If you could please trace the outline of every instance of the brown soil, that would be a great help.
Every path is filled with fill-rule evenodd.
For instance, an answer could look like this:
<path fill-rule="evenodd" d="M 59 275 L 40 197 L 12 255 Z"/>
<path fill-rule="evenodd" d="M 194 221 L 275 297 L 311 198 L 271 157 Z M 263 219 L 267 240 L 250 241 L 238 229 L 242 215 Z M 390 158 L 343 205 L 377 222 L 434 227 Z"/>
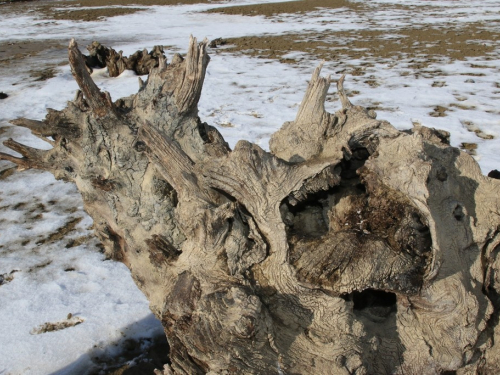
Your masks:
<path fill-rule="evenodd" d="M 0 43 L 0 64 L 7 63 L 11 60 L 16 60 L 35 55 L 43 51 L 46 51 L 52 49 L 60 49 L 67 48 L 67 46 L 60 42 L 62 41 L 50 40 L 46 40 L 42 41 L 38 40 L 29 40 L 27 41 L 22 41 L 8 42 Z"/>
<path fill-rule="evenodd" d="M 477 144 L 475 143 L 467 143 L 463 142 L 465 143 L 461 143 L 460 148 L 467 153 L 471 155 L 476 155 Z"/>
<path fill-rule="evenodd" d="M 34 81 L 44 81 L 53 78 L 55 75 L 55 71 L 53 67 L 49 67 L 41 70 L 32 70 L 30 76 L 30 77 L 34 78 Z"/>
<path fill-rule="evenodd" d="M 407 68 L 420 70 L 432 63 L 443 59 L 460 60 L 470 57 L 485 56 L 495 50 L 496 41 L 500 39 L 500 33 L 484 29 L 484 25 L 479 23 L 469 23 L 459 27 L 455 25 L 443 25 L 439 28 L 426 29 L 422 28 L 395 28 L 390 35 L 385 31 L 370 29 L 338 32 L 332 29 L 322 33 L 304 31 L 296 34 L 251 36 L 224 39 L 230 45 L 222 51 L 241 53 L 251 56 L 276 59 L 286 63 L 297 63 L 300 58 L 284 56 L 291 52 L 304 52 L 317 58 L 329 61 L 345 61 L 369 57 L 373 59 L 415 59 Z M 20 11 L 25 7 L 36 8 L 48 18 L 88 21 L 136 12 L 145 8 L 129 8 L 111 7 L 122 5 L 130 6 L 137 5 L 143 6 L 204 3 L 209 0 L 71 0 L 62 2 L 41 1 L 21 2 L 5 6 Z M 276 17 L 284 14 L 309 12 L 321 8 L 336 8 L 345 7 L 361 14 L 369 13 L 371 8 L 363 3 L 355 3 L 344 0 L 309 0 L 227 7 L 209 10 L 208 12 L 236 15 Z M 0 63 L 33 55 L 54 48 L 64 48 L 59 41 L 46 41 L 42 43 L 30 41 L 0 44 Z M 105 8 L 91 9 L 68 9 L 77 6 L 92 7 L 98 6 Z M 358 71 L 344 71 L 356 75 L 364 75 L 364 71 L 358 67 Z M 417 11 L 400 4 L 399 8 L 412 12 Z M 57 12 L 55 8 L 63 9 Z"/>
<path fill-rule="evenodd" d="M 253 56 L 279 59 L 283 62 L 296 62 L 291 58 L 282 57 L 291 52 L 305 52 L 321 59 L 330 60 L 341 58 L 345 60 L 366 58 L 366 57 L 387 59 L 400 58 L 418 58 L 419 62 L 409 68 L 418 68 L 427 66 L 431 62 L 437 61 L 444 56 L 453 60 L 462 60 L 468 57 L 484 56 L 491 52 L 495 49 L 495 45 L 487 42 L 500 39 L 500 33 L 482 30 L 480 24 L 467 24 L 464 28 L 416 29 L 395 30 L 389 39 L 386 31 L 364 30 L 335 32 L 290 34 L 275 36 L 250 36 L 239 38 L 226 38 L 227 43 L 235 46 L 224 48 L 229 52 L 240 52 Z"/>
<path fill-rule="evenodd" d="M 155 369 L 162 369 L 164 364 L 170 362 L 168 357 L 169 349 L 168 343 L 165 336 L 160 336 L 152 339 L 152 345 L 145 350 L 143 350 L 144 343 L 142 339 L 138 341 L 131 339 L 126 340 L 124 347 L 124 351 L 117 358 L 101 358 L 97 357 L 93 359 L 99 367 L 96 371 L 91 371 L 89 375 L 132 375 L 153 374 Z M 127 361 L 132 361 L 132 364 L 122 364 Z"/>
<path fill-rule="evenodd" d="M 442 25 L 438 28 L 398 28 L 396 24 L 390 34 L 385 30 L 370 29 L 350 31 L 335 31 L 333 28 L 323 33 L 305 31 L 295 34 L 250 36 L 239 38 L 226 38 L 226 43 L 234 45 L 222 50 L 230 52 L 238 52 L 252 56 L 276 59 L 286 63 L 296 63 L 298 58 L 282 57 L 290 52 L 304 52 L 315 57 L 329 61 L 341 59 L 345 61 L 369 57 L 375 59 L 417 59 L 409 68 L 419 69 L 427 67 L 430 63 L 439 61 L 444 57 L 453 60 L 462 60 L 469 57 L 485 56 L 495 50 L 497 41 L 500 37 L 500 33 L 486 30 L 483 23 L 464 24 L 460 27 L 451 23 Z M 309 12 L 323 8 L 338 8 L 345 7 L 360 14 L 368 16 L 373 9 L 366 3 L 343 0 L 309 0 L 228 7 L 208 10 L 212 13 L 221 13 L 231 15 L 262 16 L 273 18 L 280 22 L 287 22 L 286 18 L 279 18 L 284 14 Z M 410 14 L 419 11 L 404 5 L 392 5 L 390 9 L 397 8 Z M 360 72 L 348 72 L 357 75 L 364 75 Z M 379 5 L 376 10 L 381 10 L 385 5 Z"/>
<path fill-rule="evenodd" d="M 207 3 L 210 0 L 80 0 L 58 1 L 43 0 L 43 1 L 31 0 L 8 0 L 4 3 L 0 0 L 0 12 L 7 13 L 22 14 L 28 11 L 33 11 L 37 12 L 47 19 L 81 21 L 95 21 L 110 17 L 134 13 L 138 11 L 145 10 L 147 6 Z M 19 60 L 36 55 L 42 52 L 61 49 L 64 50 L 67 48 L 67 43 L 63 43 L 59 40 L 25 40 L 21 41 L 12 41 L 0 43 L 0 65 L 8 65 Z M 50 76 L 43 74 L 36 76 L 37 72 L 35 72 L 35 79 L 48 79 Z M 69 9 L 78 7 L 100 7 L 95 9 Z M 122 8 L 118 6 L 132 6 L 137 5 L 142 7 Z M 61 54 L 62 59 L 66 59 L 65 54 Z"/>
<path fill-rule="evenodd" d="M 38 245 L 58 241 L 62 239 L 69 233 L 74 230 L 76 226 L 82 219 L 80 216 L 79 218 L 75 218 L 66 223 L 66 224 L 52 233 L 47 237 L 39 240 L 35 243 Z"/>
<path fill-rule="evenodd" d="M 317 10 L 317 8 L 339 8 L 344 7 L 355 8 L 357 5 L 346 0 L 307 0 L 303 1 L 292 1 L 277 3 L 256 4 L 239 6 L 227 7 L 209 10 L 208 13 L 221 13 L 229 15 L 264 16 L 268 17 L 276 15 L 295 13 L 303 13 Z"/>
<path fill-rule="evenodd" d="M 62 2 L 46 1 L 21 1 L 9 2 L 0 6 L 3 10 L 8 8 L 22 12 L 25 9 L 35 10 L 43 14 L 45 18 L 60 20 L 87 21 L 95 21 L 104 18 L 129 14 L 144 10 L 146 6 L 187 4 L 206 3 L 210 0 L 71 0 Z M 63 8 L 73 8 L 75 7 L 100 7 L 95 9 L 60 9 Z M 118 6 L 133 6 L 135 4 L 143 8 L 121 8 Z"/>
<path fill-rule="evenodd" d="M 50 7 L 43 9 L 43 12 L 47 17 L 58 20 L 86 21 L 96 21 L 100 19 L 105 18 L 130 14 L 134 13 L 138 11 L 145 10 L 140 8 L 109 8 L 68 10 L 64 10 L 55 12 Z"/>
<path fill-rule="evenodd" d="M 143 6 L 166 5 L 191 4 L 206 3 L 211 2 L 208 0 L 75 0 L 66 2 L 64 3 L 73 6 L 78 5 L 87 7 L 100 6 L 108 6 L 139 5 Z"/>

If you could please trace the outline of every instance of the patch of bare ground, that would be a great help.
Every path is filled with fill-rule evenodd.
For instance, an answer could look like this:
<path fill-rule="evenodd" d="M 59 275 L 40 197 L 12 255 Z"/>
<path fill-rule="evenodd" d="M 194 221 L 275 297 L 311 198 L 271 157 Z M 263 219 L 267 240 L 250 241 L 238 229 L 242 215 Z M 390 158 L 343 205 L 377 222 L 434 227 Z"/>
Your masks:
<path fill-rule="evenodd" d="M 36 55 L 41 52 L 59 49 L 65 49 L 68 47 L 59 40 L 25 40 L 21 41 L 12 41 L 0 43 L 0 65 L 8 64 L 12 61 L 16 61 L 28 57 Z"/>
<path fill-rule="evenodd" d="M 44 14 L 48 17 L 57 20 L 88 21 L 96 21 L 101 19 L 106 18 L 131 14 L 136 12 L 145 10 L 145 8 L 125 8 L 115 7 L 113 8 L 99 8 L 71 9 L 56 11 L 51 10 L 53 9 L 44 9 Z"/>
<path fill-rule="evenodd" d="M 488 134 L 484 132 L 475 124 L 471 121 L 462 121 L 462 125 L 464 125 L 468 131 L 473 132 L 480 138 L 482 139 L 489 140 L 494 138 L 494 136 L 490 134 Z"/>
<path fill-rule="evenodd" d="M 306 0 L 302 1 L 291 1 L 275 3 L 256 4 L 236 6 L 207 10 L 208 13 L 220 13 L 230 15 L 263 16 L 269 17 L 276 15 L 295 13 L 304 13 L 317 10 L 320 8 L 339 8 L 346 7 L 353 8 L 357 7 L 357 3 L 352 3 L 346 0 Z"/>
<path fill-rule="evenodd" d="M 59 1 L 10 1 L 4 2 L 0 1 L 0 11 L 4 14 L 24 14 L 30 12 L 41 15 L 43 18 L 57 20 L 88 21 L 96 21 L 110 17 L 123 15 L 145 10 L 149 6 L 206 3 L 210 0 L 81 0 Z M 61 50 L 61 64 L 67 64 L 66 58 L 67 40 L 45 40 L 24 40 L 0 42 L 0 67 L 4 66 L 10 68 L 15 64 L 26 58 L 53 51 Z M 49 69 L 29 73 L 37 80 L 43 80 L 51 78 L 53 73 Z M 141 7 L 133 7 L 134 4 Z"/>
<path fill-rule="evenodd" d="M 322 59 L 330 60 L 341 58 L 345 60 L 368 58 L 387 60 L 397 58 L 415 59 L 409 68 L 422 69 L 444 57 L 453 60 L 462 60 L 472 57 L 485 56 L 495 51 L 495 44 L 490 42 L 500 39 L 500 33 L 481 29 L 482 25 L 470 23 L 461 27 L 451 26 L 447 28 L 423 29 L 405 29 L 393 30 L 389 38 L 388 31 L 367 29 L 351 31 L 339 31 L 331 30 L 320 33 L 315 32 L 280 35 L 250 36 L 226 39 L 228 46 L 222 51 L 239 52 L 252 56 L 267 58 L 278 59 L 284 62 L 296 62 L 292 59 L 283 57 L 290 52 L 304 52 Z"/>
<path fill-rule="evenodd" d="M 85 243 L 88 243 L 93 237 L 93 235 L 88 235 L 86 236 L 81 236 L 75 239 L 70 239 L 66 245 L 65 244 L 65 248 L 70 248 L 79 246 Z"/>
<path fill-rule="evenodd" d="M 59 20 L 86 21 L 96 21 L 105 18 L 130 14 L 147 9 L 148 6 L 165 5 L 192 4 L 211 2 L 208 0 L 71 0 L 69 1 L 11 1 L 0 5 L 1 10 L 17 11 L 30 10 L 35 10 L 41 13 L 45 18 Z M 139 7 L 132 7 L 135 5 Z"/>
<path fill-rule="evenodd" d="M 207 0 L 71 0 L 69 1 L 10 1 L 6 3 L 0 4 L 1 11 L 16 11 L 21 12 L 29 10 L 34 10 L 42 14 L 45 18 L 59 20 L 84 21 L 97 21 L 105 18 L 125 15 L 148 9 L 144 7 L 159 5 L 167 5 L 190 4 L 207 3 L 211 1 Z M 139 7 L 132 7 L 135 5 Z"/>
<path fill-rule="evenodd" d="M 190 4 L 209 3 L 215 1 L 205 0 L 75 0 L 71 1 L 65 1 L 65 4 L 68 4 L 72 6 L 78 5 L 84 7 L 91 7 L 116 6 L 125 6 L 136 5 L 145 6 L 168 5 L 181 5 Z"/>
<path fill-rule="evenodd" d="M 137 340 L 129 339 L 125 341 L 124 345 L 120 344 L 123 348 L 122 353 L 117 357 L 95 356 L 91 355 L 93 361 L 97 364 L 99 368 L 89 374 L 92 375 L 131 375 L 154 374 L 154 370 L 162 368 L 164 364 L 169 362 L 169 347 L 165 336 L 158 336 L 151 339 L 141 339 Z"/>
<path fill-rule="evenodd" d="M 49 332 L 57 331 L 76 326 L 84 322 L 84 319 L 79 317 L 75 317 L 70 313 L 65 320 L 60 321 L 56 322 L 48 322 L 43 324 L 38 327 L 34 328 L 30 333 L 33 335 L 41 334 Z"/>
<path fill-rule="evenodd" d="M 477 145 L 476 143 L 472 143 L 464 142 L 460 144 L 460 148 L 465 152 L 472 156 L 476 155 Z"/>
<path fill-rule="evenodd" d="M 66 224 L 45 238 L 40 239 L 36 243 L 37 245 L 54 242 L 62 239 L 70 232 L 74 230 L 76 226 L 82 219 L 80 216 L 79 218 L 75 218 L 66 223 Z"/>
<path fill-rule="evenodd" d="M 430 64 L 444 59 L 461 60 L 472 57 L 485 56 L 494 51 L 500 32 L 488 30 L 479 22 L 460 25 L 452 23 L 443 24 L 438 27 L 415 27 L 401 28 L 396 24 L 389 30 L 382 30 L 375 24 L 370 28 L 358 30 L 338 31 L 333 28 L 323 32 L 303 32 L 280 35 L 263 35 L 224 39 L 229 46 L 222 51 L 243 53 L 247 55 L 265 58 L 277 59 L 285 63 L 297 63 L 295 57 L 285 56 L 292 52 L 302 52 L 329 61 L 340 59 L 347 61 L 354 59 L 414 59 L 407 68 L 418 70 L 424 69 Z M 236 6 L 212 9 L 206 12 L 230 15 L 261 16 L 272 17 L 281 22 L 286 22 L 286 18 L 278 17 L 286 14 L 299 14 L 318 10 L 322 8 L 347 8 L 363 16 L 368 16 L 374 10 L 368 3 L 343 0 L 306 0 L 287 2 Z M 418 7 L 392 4 L 388 6 L 381 4 L 376 6 L 378 11 L 396 9 L 409 15 L 418 12 Z M 344 72 L 355 75 L 364 75 L 362 71 Z M 433 5 L 426 5 L 427 9 Z"/>
<path fill-rule="evenodd" d="M 446 107 L 441 106 L 437 105 L 439 106 L 434 107 L 433 112 L 432 112 L 428 114 L 432 117 L 443 117 L 447 116 L 446 111 L 448 111 L 448 108 Z"/>
<path fill-rule="evenodd" d="M 45 81 L 55 76 L 55 71 L 53 67 L 49 67 L 39 70 L 32 70 L 30 74 L 30 77 L 34 78 L 34 81 Z"/>

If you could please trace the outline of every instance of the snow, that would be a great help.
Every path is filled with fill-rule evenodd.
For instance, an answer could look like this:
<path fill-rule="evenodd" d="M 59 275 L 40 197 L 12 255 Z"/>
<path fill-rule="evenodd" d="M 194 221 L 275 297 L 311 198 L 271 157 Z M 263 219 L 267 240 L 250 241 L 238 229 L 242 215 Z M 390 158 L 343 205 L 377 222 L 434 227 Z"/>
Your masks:
<path fill-rule="evenodd" d="M 48 173 L 25 171 L 0 179 L 0 273 L 3 281 L 0 291 L 0 374 L 84 374 L 96 368 L 95 356 L 110 357 L 118 354 L 124 340 L 146 338 L 162 334 L 162 327 L 149 311 L 147 300 L 137 288 L 124 265 L 104 259 L 92 234 L 92 220 L 84 213 L 82 200 L 73 185 L 57 181 Z M 459 23 L 481 22 L 498 31 L 500 4 L 495 0 L 427 1 L 371 0 L 371 13 L 359 14 L 348 8 L 324 9 L 306 14 L 285 14 L 268 18 L 199 13 L 214 7 L 272 1 L 239 0 L 228 3 L 146 7 L 145 11 L 94 22 L 52 21 L 34 13 L 16 15 L 0 13 L 0 43 L 15 41 L 57 39 L 65 42 L 75 36 L 81 48 L 95 39 L 127 54 L 159 44 L 171 46 L 166 53 L 185 52 L 190 33 L 199 38 L 235 37 L 249 35 L 299 33 L 304 30 L 320 32 L 331 29 L 349 31 L 368 28 L 386 30 L 395 27 L 428 27 Z M 440 73 L 414 76 L 408 60 L 388 61 L 366 58 L 349 62 L 350 66 L 360 66 L 369 60 L 365 76 L 373 75 L 379 87 L 372 87 L 359 77 L 347 76 L 345 89 L 360 91 L 350 99 L 356 104 L 378 107 L 378 118 L 386 119 L 399 129 L 408 129 L 415 123 L 450 131 L 452 144 L 477 143 L 476 158 L 485 174 L 500 167 L 500 115 L 498 107 L 500 96 L 500 66 L 497 47 L 493 55 L 460 61 L 431 63 L 426 70 Z M 298 65 L 288 65 L 272 60 L 247 57 L 241 54 L 231 55 L 218 48 L 211 51 L 211 58 L 199 107 L 201 120 L 217 127 L 232 147 L 240 139 L 247 139 L 267 149 L 270 135 L 286 121 L 293 120 L 311 74 L 319 60 L 303 52 L 291 52 L 285 56 L 297 59 Z M 8 120 L 20 117 L 43 119 L 48 108 L 62 109 L 74 95 L 76 88 L 69 66 L 56 66 L 54 78 L 39 82 L 26 78 L 29 67 L 12 69 L 0 76 L 0 91 L 8 92 L 9 98 L 0 101 L 0 139 L 11 137 L 30 146 L 48 149 L 50 145 L 31 135 L 27 130 L 10 126 Z M 109 78 L 105 69 L 93 72 L 95 82 L 115 99 L 135 93 L 138 87 L 137 78 L 132 72 L 124 72 L 119 78 Z M 54 323 L 68 320 L 68 314 L 83 320 L 81 324 L 58 331 L 34 334 L 34 330 L 48 322 Z M 323 72 L 336 78 L 340 62 L 332 55 L 332 61 L 326 61 Z M 429 115 L 437 104 L 447 107 L 446 117 L 433 117 Z M 332 113 L 340 107 L 336 100 L 328 100 L 326 109 Z M 470 127 L 479 129 L 494 139 L 481 139 Z M 61 238 L 54 236 L 69 224 L 75 225 Z M 403 3 L 416 9 L 410 14 L 396 6 Z M 42 55 L 48 64 L 58 61 L 55 55 Z M 0 162 L 0 172 L 13 166 L 7 162 Z M 12 152 L 0 145 L 0 151 Z M 335 98 L 332 86 L 330 98 Z"/>

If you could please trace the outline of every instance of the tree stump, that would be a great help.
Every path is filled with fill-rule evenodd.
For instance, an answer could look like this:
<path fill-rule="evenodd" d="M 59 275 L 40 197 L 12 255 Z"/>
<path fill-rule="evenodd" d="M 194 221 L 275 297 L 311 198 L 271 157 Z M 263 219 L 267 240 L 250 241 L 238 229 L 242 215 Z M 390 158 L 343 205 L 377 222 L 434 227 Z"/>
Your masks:
<path fill-rule="evenodd" d="M 152 312 L 161 320 L 170 345 L 171 363 L 164 368 L 164 374 L 446 374 L 492 374 L 500 371 L 498 363 L 500 268 L 500 181 L 483 175 L 473 158 L 448 144 L 449 133 L 419 126 L 402 133 L 374 113 L 351 103 L 343 90 L 343 77 L 336 82 L 342 108 L 334 114 L 324 111 L 324 101 L 332 79 L 320 76 L 321 65 L 314 72 L 295 120 L 287 123 L 271 138 L 270 153 L 247 141 L 240 141 L 232 151 L 218 131 L 198 118 L 197 108 L 208 63 L 207 42 L 191 38 L 186 59 L 177 56 L 169 65 L 160 54 L 159 64 L 140 85 L 138 93 L 113 102 L 108 92 L 101 92 L 92 80 L 74 40 L 69 43 L 69 61 L 80 90 L 63 111 L 49 110 L 44 122 L 20 118 L 12 121 L 51 143 L 53 148 L 45 152 L 9 140 L 4 143 L 23 157 L 0 153 L 0 159 L 12 161 L 21 169 L 36 168 L 52 172 L 56 178 L 75 183 L 94 222 L 95 233 L 105 246 L 108 256 L 127 264 L 137 285 L 149 299 Z"/>
<path fill-rule="evenodd" d="M 88 56 L 83 55 L 85 63 L 90 72 L 95 68 L 102 68 L 107 67 L 108 71 L 110 77 L 116 77 L 126 70 L 131 70 L 140 75 L 147 75 L 153 68 L 158 67 L 160 57 L 165 59 L 163 47 L 159 46 L 154 46 L 152 50 L 148 53 L 147 48 L 142 51 L 137 51 L 128 57 L 124 56 L 122 51 L 117 52 L 116 50 L 104 46 L 98 42 L 95 41 L 86 47 L 89 52 Z"/>

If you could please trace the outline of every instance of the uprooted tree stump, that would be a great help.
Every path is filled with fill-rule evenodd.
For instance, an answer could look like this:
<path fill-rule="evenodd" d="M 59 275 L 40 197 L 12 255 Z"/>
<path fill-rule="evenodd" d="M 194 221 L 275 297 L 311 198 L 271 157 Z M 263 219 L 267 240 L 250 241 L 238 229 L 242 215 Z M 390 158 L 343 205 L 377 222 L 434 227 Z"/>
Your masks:
<path fill-rule="evenodd" d="M 0 154 L 0 159 L 14 161 L 21 169 L 34 168 L 51 171 L 56 178 L 75 183 L 94 222 L 94 229 L 109 256 L 126 264 L 139 288 L 147 295 L 153 313 L 162 321 L 170 346 L 171 363 L 164 369 L 165 374 L 373 374 L 498 373 L 500 287 L 500 181 L 483 176 L 474 158 L 448 145 L 448 133 L 419 126 L 402 133 L 363 107 L 352 105 L 343 89 L 343 77 L 337 83 L 342 109 L 332 115 L 323 106 L 331 80 L 320 76 L 321 65 L 313 74 L 295 121 L 288 122 L 271 138 L 270 153 L 249 142 L 241 140 L 232 151 L 215 128 L 199 120 L 197 109 L 207 66 L 206 40 L 200 44 L 191 39 L 186 59 L 166 64 L 163 57 L 136 94 L 113 102 L 108 93 L 100 91 L 91 78 L 75 42 L 69 44 L 69 60 L 80 91 L 63 111 L 50 110 L 44 122 L 19 118 L 12 123 L 27 128 L 53 145 L 52 150 L 42 151 L 9 140 L 4 143 L 23 157 Z"/>
<path fill-rule="evenodd" d="M 110 47 L 106 47 L 95 41 L 86 47 L 89 52 L 89 56 L 83 55 L 85 63 L 89 71 L 92 72 L 93 68 L 103 68 L 107 67 L 110 77 L 116 77 L 126 70 L 131 70 L 140 75 L 144 75 L 149 74 L 152 69 L 159 66 L 160 57 L 165 59 L 164 51 L 162 46 L 154 46 L 152 50 L 148 53 L 147 48 L 142 51 L 137 51 L 133 54 L 127 57 L 123 55 L 123 51 L 117 51 Z"/>

